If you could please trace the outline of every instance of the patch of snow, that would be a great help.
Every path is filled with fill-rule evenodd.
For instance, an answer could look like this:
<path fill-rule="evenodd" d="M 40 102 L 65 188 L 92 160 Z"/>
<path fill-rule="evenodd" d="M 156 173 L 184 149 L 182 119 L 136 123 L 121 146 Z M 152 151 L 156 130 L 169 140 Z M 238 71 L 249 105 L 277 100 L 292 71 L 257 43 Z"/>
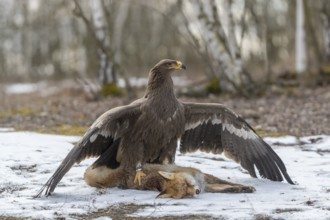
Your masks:
<path fill-rule="evenodd" d="M 148 80 L 148 78 L 144 77 L 130 77 L 129 80 L 131 86 L 136 87 L 143 87 L 147 86 Z M 190 82 L 190 80 L 185 76 L 172 76 L 172 78 L 176 87 L 180 87 L 187 86 Z M 124 88 L 126 84 L 124 79 L 123 78 L 119 78 L 118 81 L 118 85 L 119 87 Z"/>
<path fill-rule="evenodd" d="M 264 138 L 265 141 L 270 144 L 285 145 L 294 145 L 299 143 L 299 141 L 297 137 L 293 136 L 285 136 L 280 138 L 276 138 L 268 137 Z"/>
<path fill-rule="evenodd" d="M 40 92 L 40 95 L 44 97 L 46 97 L 55 94 L 60 90 L 59 87 L 60 86 L 52 86 L 50 85 L 46 82 L 39 82 L 35 83 L 17 83 L 4 86 L 4 92 L 8 95 L 16 95 L 33 93 Z M 68 86 L 62 83 L 61 87 L 66 87 Z"/>
<path fill-rule="evenodd" d="M 10 94 L 23 94 L 37 92 L 46 88 L 46 83 L 44 82 L 39 82 L 37 83 L 17 83 L 9 85 L 8 84 L 5 88 L 5 93 L 9 95 Z"/>
<path fill-rule="evenodd" d="M 251 178 L 240 166 L 222 156 L 198 152 L 184 155 L 178 153 L 176 160 L 178 165 L 195 167 L 203 171 L 234 182 L 254 186 L 257 191 L 251 194 L 230 194 L 204 193 L 195 197 L 180 200 L 170 199 L 156 199 L 158 192 L 131 190 L 124 190 L 116 188 L 99 190 L 87 186 L 83 180 L 83 174 L 85 170 L 95 159 L 89 159 L 72 168 L 62 180 L 51 197 L 44 197 L 37 199 L 32 198 L 53 173 L 70 150 L 79 137 L 73 137 L 41 134 L 26 132 L 0 132 L 0 217 L 5 216 L 42 219 L 65 218 L 74 218 L 74 214 L 85 214 L 124 204 L 149 205 L 131 215 L 137 217 L 154 217 L 168 215 L 203 215 L 236 219 L 254 219 L 256 215 L 265 215 L 277 219 L 328 219 L 330 214 L 330 161 L 330 136 L 321 136 L 305 137 L 295 141 L 293 137 L 270 138 L 266 139 L 269 144 L 276 143 L 291 144 L 286 147 L 274 146 L 275 151 L 280 155 L 287 167 L 288 172 L 297 185 L 290 185 L 286 183 L 273 182 L 268 180 Z M 97 219 L 110 219 L 106 216 Z M 323 153 L 319 152 L 320 148 Z"/>
<path fill-rule="evenodd" d="M 173 82 L 176 88 L 177 87 L 184 87 L 190 84 L 191 83 L 191 79 L 190 81 L 186 76 L 172 76 Z"/>
<path fill-rule="evenodd" d="M 148 79 L 149 78 L 141 77 L 130 77 L 129 80 L 131 86 L 136 87 L 142 87 L 147 85 Z M 124 88 L 126 84 L 124 79 L 123 78 L 119 78 L 118 81 L 118 86 L 122 88 Z"/>
<path fill-rule="evenodd" d="M 16 130 L 13 128 L 0 128 L 0 132 L 12 132 Z"/>

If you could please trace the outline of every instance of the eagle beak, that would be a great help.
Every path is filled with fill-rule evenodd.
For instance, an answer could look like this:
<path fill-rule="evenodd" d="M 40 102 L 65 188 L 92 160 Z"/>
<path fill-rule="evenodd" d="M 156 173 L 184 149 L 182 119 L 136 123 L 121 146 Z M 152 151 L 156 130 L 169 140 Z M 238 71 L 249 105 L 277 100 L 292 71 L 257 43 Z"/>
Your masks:
<path fill-rule="evenodd" d="M 176 69 L 182 69 L 186 70 L 186 65 L 179 61 L 177 61 L 177 64 Z"/>
<path fill-rule="evenodd" d="M 179 61 L 176 61 L 176 65 L 171 66 L 170 69 L 180 70 L 183 69 L 185 70 L 186 69 L 186 65 Z"/>

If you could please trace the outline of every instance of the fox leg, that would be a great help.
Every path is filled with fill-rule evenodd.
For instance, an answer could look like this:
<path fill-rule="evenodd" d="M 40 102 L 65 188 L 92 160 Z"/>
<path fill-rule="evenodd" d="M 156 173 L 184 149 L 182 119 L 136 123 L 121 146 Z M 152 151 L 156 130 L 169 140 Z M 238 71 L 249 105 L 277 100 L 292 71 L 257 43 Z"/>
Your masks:
<path fill-rule="evenodd" d="M 242 184 L 238 184 L 223 180 L 216 177 L 208 174 L 204 174 L 205 180 L 207 184 L 206 187 L 205 191 L 207 192 L 218 193 L 251 193 L 255 191 L 256 191 L 254 187 L 241 185 Z"/>
<path fill-rule="evenodd" d="M 255 191 L 255 188 L 253 187 L 241 185 L 235 185 L 217 184 L 208 184 L 206 187 L 205 191 L 207 192 L 218 193 L 251 193 Z"/>
<path fill-rule="evenodd" d="M 120 185 L 121 181 L 120 181 L 123 177 L 123 173 L 122 169 L 118 168 L 116 169 L 112 169 L 105 166 L 100 166 L 94 167 L 93 165 L 89 167 L 88 167 L 84 175 L 84 179 L 87 184 L 93 187 L 101 188 L 110 187 L 115 187 Z"/>

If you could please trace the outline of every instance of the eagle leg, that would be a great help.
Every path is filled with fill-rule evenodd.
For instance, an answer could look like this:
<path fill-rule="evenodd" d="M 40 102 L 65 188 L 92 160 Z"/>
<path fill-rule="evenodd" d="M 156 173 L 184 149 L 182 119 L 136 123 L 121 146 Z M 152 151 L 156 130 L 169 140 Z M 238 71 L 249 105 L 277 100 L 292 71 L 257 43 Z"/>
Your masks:
<path fill-rule="evenodd" d="M 139 163 L 136 167 L 136 174 L 134 179 L 134 183 L 138 183 L 139 186 L 141 186 L 142 177 L 147 176 L 145 175 L 147 174 L 143 173 L 141 164 Z"/>

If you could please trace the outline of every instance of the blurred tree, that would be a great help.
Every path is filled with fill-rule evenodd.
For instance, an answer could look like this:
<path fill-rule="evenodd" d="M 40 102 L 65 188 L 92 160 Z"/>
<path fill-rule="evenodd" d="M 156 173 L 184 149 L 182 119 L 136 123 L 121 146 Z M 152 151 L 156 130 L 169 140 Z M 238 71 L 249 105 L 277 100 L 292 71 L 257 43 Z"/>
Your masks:
<path fill-rule="evenodd" d="M 247 96 L 260 93 L 263 87 L 259 87 L 260 89 L 256 89 L 256 83 L 253 79 L 250 72 L 246 67 L 246 62 L 243 58 L 243 43 L 245 39 L 248 25 L 246 18 L 248 9 L 253 15 L 253 5 L 251 1 L 235 3 L 231 0 L 227 1 L 218 1 L 208 0 L 206 1 L 195 0 L 180 5 L 188 25 L 188 32 L 200 55 L 209 59 L 208 63 L 211 71 L 214 74 L 210 74 L 212 81 L 214 76 L 218 77 L 222 89 L 237 92 Z M 242 8 L 240 13 L 232 13 L 238 8 Z M 260 33 L 261 28 L 256 28 L 258 33 Z M 261 25 L 258 18 L 256 20 L 258 24 Z M 189 21 L 196 25 L 189 25 Z"/>
<path fill-rule="evenodd" d="M 116 84 L 117 80 L 117 78 L 115 70 L 108 54 L 108 53 L 112 53 L 112 51 L 108 52 L 110 50 L 109 43 L 109 38 L 106 31 L 107 29 L 105 21 L 103 8 L 104 8 L 101 0 L 93 0 L 91 2 L 93 22 L 93 27 L 97 41 L 99 42 L 99 46 L 98 51 L 100 64 L 99 73 L 99 78 L 100 82 L 104 85 L 109 84 Z M 76 6 L 78 6 L 77 0 L 76 2 L 75 0 Z"/>
<path fill-rule="evenodd" d="M 296 0 L 296 41 L 295 39 L 296 45 L 296 72 L 300 74 L 305 73 L 306 73 L 307 63 L 307 57 L 305 33 L 305 11 L 304 9 L 305 5 L 303 1 L 304 0 Z"/>
<path fill-rule="evenodd" d="M 262 93 L 278 74 L 285 72 L 295 72 L 296 42 L 296 26 L 297 6 L 296 1 L 246 0 L 192 0 L 188 1 L 160 0 L 149 1 L 141 0 L 114 0 L 110 1 L 96 0 L 78 0 L 85 19 L 78 19 L 72 15 L 73 2 L 62 0 L 50 1 L 45 4 L 40 0 L 0 0 L 0 41 L 0 80 L 9 79 L 18 80 L 57 79 L 75 78 L 78 74 L 81 78 L 98 78 L 105 82 L 116 82 L 120 86 L 129 86 L 135 79 L 130 76 L 147 77 L 147 71 L 159 60 L 165 58 L 179 59 L 188 64 L 190 74 L 196 80 L 207 81 L 218 82 L 222 90 L 232 91 L 246 95 Z M 330 5 L 328 0 L 303 0 L 303 12 L 305 16 L 306 67 L 309 72 L 316 72 L 326 63 L 330 63 Z M 94 19 L 97 13 L 103 22 L 98 23 L 99 19 Z M 98 65 L 101 57 L 103 65 Z M 102 32 L 102 38 L 96 36 Z M 98 74 L 102 68 L 104 74 Z M 80 12 L 75 8 L 74 13 Z"/>
<path fill-rule="evenodd" d="M 323 64 L 328 65 L 330 65 L 330 2 L 325 0 L 324 0 L 322 6 L 321 12 L 323 13 L 321 15 L 322 21 L 323 43 L 324 52 L 323 59 Z"/>
<path fill-rule="evenodd" d="M 115 19 L 115 22 L 113 30 L 113 41 L 114 49 L 115 59 L 117 63 L 121 63 L 122 59 L 122 48 L 123 28 L 124 30 L 126 20 L 127 20 L 129 8 L 129 1 L 127 0 L 122 0 L 122 1 L 119 5 L 118 10 L 118 14 Z"/>
<path fill-rule="evenodd" d="M 124 94 L 122 90 L 118 87 L 117 82 L 117 72 L 121 73 L 121 75 L 124 79 L 126 88 L 129 96 L 132 97 L 134 96 L 131 89 L 130 83 L 128 79 L 121 70 L 121 68 L 119 64 L 115 62 L 113 49 L 110 45 L 109 37 L 111 32 L 109 29 L 107 21 L 104 14 L 104 4 L 102 0 L 91 1 L 92 15 L 92 22 L 87 18 L 80 5 L 77 0 L 74 0 L 75 5 L 75 9 L 73 11 L 75 15 L 81 18 L 86 26 L 89 33 L 92 36 L 96 43 L 98 52 L 99 60 L 99 71 L 98 69 L 99 80 L 101 84 L 101 88 L 100 92 L 105 96 L 112 95 L 119 96 Z M 93 86 L 88 86 L 89 90 L 92 88 L 96 88 Z M 95 91 L 92 91 L 93 94 L 99 94 Z M 97 99 L 98 95 L 94 98 Z M 87 83 L 86 79 L 84 82 Z"/>

